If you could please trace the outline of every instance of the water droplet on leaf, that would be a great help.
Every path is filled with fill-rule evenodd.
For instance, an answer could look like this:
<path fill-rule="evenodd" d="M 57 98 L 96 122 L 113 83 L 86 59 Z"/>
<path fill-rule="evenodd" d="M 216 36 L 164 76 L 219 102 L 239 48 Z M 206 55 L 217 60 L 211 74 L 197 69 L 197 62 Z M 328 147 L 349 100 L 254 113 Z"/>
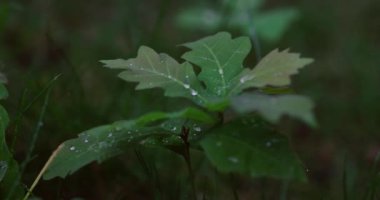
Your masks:
<path fill-rule="evenodd" d="M 74 151 L 75 149 L 74 145 L 73 147 L 72 145 L 70 148 L 71 151 Z"/>
<path fill-rule="evenodd" d="M 237 163 L 239 162 L 239 159 L 235 157 L 228 157 L 228 159 L 230 162 Z"/>
<path fill-rule="evenodd" d="M 202 131 L 201 130 L 201 128 L 199 127 L 194 127 L 194 130 L 198 132 Z"/>
<path fill-rule="evenodd" d="M 182 85 L 187 89 L 191 88 L 190 87 L 190 85 L 186 84 Z"/>
<path fill-rule="evenodd" d="M 191 95 L 194 96 L 198 95 L 198 92 L 194 90 L 191 90 Z"/>

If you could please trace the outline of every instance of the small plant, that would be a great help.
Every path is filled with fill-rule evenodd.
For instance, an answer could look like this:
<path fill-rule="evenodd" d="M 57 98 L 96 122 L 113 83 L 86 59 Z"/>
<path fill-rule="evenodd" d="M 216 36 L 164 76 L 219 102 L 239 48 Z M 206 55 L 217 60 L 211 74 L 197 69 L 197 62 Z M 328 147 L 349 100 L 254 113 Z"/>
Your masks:
<path fill-rule="evenodd" d="M 273 87 L 287 87 L 291 82 L 291 76 L 297 73 L 299 69 L 312 62 L 310 58 L 300 58 L 298 54 L 285 51 L 274 50 L 266 56 L 252 69 L 243 67 L 243 62 L 251 49 L 251 43 L 248 37 L 240 37 L 232 39 L 230 33 L 221 32 L 214 35 L 192 42 L 183 45 L 191 50 L 181 56 L 186 62 L 180 63 L 165 53 L 157 53 L 151 48 L 144 46 L 140 47 L 136 58 L 127 59 L 101 60 L 105 67 L 122 70 L 118 77 L 130 82 L 137 82 L 137 90 L 156 88 L 163 88 L 165 96 L 187 98 L 197 105 L 175 112 L 154 112 L 146 114 L 136 119 L 116 122 L 91 129 L 80 133 L 78 138 L 68 140 L 60 145 L 46 164 L 37 180 L 43 175 L 46 180 L 56 177 L 65 177 L 91 162 L 96 161 L 101 162 L 122 153 L 133 145 L 162 147 L 167 148 L 181 155 L 186 162 L 190 173 L 192 168 L 190 150 L 192 148 L 201 150 L 211 163 L 222 172 L 234 172 L 256 177 L 262 176 L 303 181 L 306 179 L 303 166 L 291 149 L 286 137 L 275 132 L 275 130 L 268 122 L 276 123 L 285 114 L 299 119 L 312 126 L 316 125 L 312 112 L 313 104 L 307 97 L 291 94 L 274 94 Z M 237 114 L 225 116 L 225 110 L 231 108 L 235 110 Z M 200 68 L 200 72 L 196 74 L 193 64 Z M 247 89 L 251 90 L 243 93 Z"/>

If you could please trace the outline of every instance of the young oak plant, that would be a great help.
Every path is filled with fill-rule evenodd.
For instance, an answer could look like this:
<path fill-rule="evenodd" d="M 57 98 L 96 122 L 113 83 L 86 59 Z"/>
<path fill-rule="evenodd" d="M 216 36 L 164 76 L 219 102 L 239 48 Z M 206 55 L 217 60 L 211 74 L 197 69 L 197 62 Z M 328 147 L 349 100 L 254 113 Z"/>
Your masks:
<path fill-rule="evenodd" d="M 105 60 L 100 61 L 108 68 L 122 70 L 119 77 L 128 82 L 137 82 L 137 90 L 156 88 L 163 88 L 165 96 L 186 98 L 194 102 L 198 106 L 186 108 L 180 111 L 168 113 L 162 112 L 152 112 L 133 120 L 118 121 L 111 124 L 97 127 L 80 133 L 78 138 L 68 140 L 61 144 L 51 157 L 42 172 L 44 179 L 51 179 L 55 177 L 64 177 L 73 173 L 85 165 L 94 161 L 101 162 L 122 153 L 127 149 L 135 145 L 164 147 L 186 156 L 184 147 L 201 149 L 210 162 L 220 171 L 247 174 L 254 177 L 260 177 L 264 176 L 285 179 L 305 181 L 306 178 L 302 164 L 292 150 L 286 137 L 277 133 L 268 122 L 275 123 L 283 116 L 287 115 L 298 119 L 312 126 L 317 126 L 312 113 L 313 105 L 312 101 L 305 97 L 293 94 L 285 94 L 273 95 L 267 88 L 288 86 L 291 82 L 291 76 L 297 73 L 299 69 L 312 62 L 310 58 L 300 58 L 299 54 L 285 51 L 274 50 L 267 55 L 252 69 L 243 67 L 243 62 L 251 49 L 251 43 L 248 37 L 231 38 L 230 34 L 226 32 L 221 32 L 214 35 L 182 45 L 191 49 L 182 55 L 184 62 L 180 63 L 165 53 L 158 53 L 149 47 L 143 46 L 139 48 L 136 58 L 127 59 Z M 231 107 L 237 113 L 234 119 L 227 121 L 223 121 L 223 111 Z M 195 73 L 193 65 L 200 67 L 200 73 Z M 242 92 L 248 88 L 251 92 Z M 256 112 L 260 117 L 251 114 Z"/>

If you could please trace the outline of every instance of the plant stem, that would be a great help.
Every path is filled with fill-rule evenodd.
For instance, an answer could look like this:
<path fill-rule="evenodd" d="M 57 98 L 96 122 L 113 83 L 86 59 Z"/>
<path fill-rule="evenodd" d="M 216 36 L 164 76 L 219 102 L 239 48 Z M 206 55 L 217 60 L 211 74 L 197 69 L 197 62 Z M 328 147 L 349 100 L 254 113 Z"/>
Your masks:
<path fill-rule="evenodd" d="M 196 193 L 195 180 L 191 162 L 190 151 L 190 144 L 188 140 L 190 129 L 186 127 L 183 126 L 182 129 L 182 133 L 181 137 L 184 143 L 184 151 L 183 156 L 185 160 L 189 173 L 190 183 L 191 183 L 193 199 L 196 200 Z"/>
<path fill-rule="evenodd" d="M 24 196 L 23 200 L 27 200 L 32 192 L 34 188 L 35 188 L 42 176 L 45 172 L 50 164 L 56 156 L 58 152 L 62 149 L 63 145 L 60 145 L 53 153 L 43 167 L 34 181 L 32 185 L 25 196 Z"/>
<path fill-rule="evenodd" d="M 219 120 L 220 124 L 222 124 L 224 123 L 224 113 L 222 112 L 218 112 L 218 116 L 220 121 Z"/>
<path fill-rule="evenodd" d="M 21 121 L 23 117 L 23 116 L 39 99 L 44 94 L 49 91 L 53 84 L 61 75 L 62 74 L 59 74 L 56 76 L 48 82 L 44 88 L 31 100 L 31 102 L 19 111 L 16 117 L 16 123 L 15 134 L 12 140 L 11 147 L 11 149 L 13 149 L 18 135 L 18 125 Z M 21 107 L 25 98 L 26 91 L 24 91 L 20 101 L 21 101 L 20 103 Z"/>
<path fill-rule="evenodd" d="M 32 155 L 42 126 L 43 126 L 43 119 L 45 115 L 47 107 L 49 100 L 50 93 L 51 91 L 51 87 L 50 87 L 46 94 L 39 118 L 31 139 L 28 151 L 25 159 L 21 165 L 21 172 L 23 172 L 24 171 L 27 164 L 31 161 Z"/>
<path fill-rule="evenodd" d="M 229 179 L 231 190 L 234 196 L 234 200 L 239 200 L 239 196 L 238 193 L 235 188 L 234 184 L 235 180 L 234 182 L 234 177 L 232 173 L 229 174 Z"/>
<path fill-rule="evenodd" d="M 32 135 L 32 136 L 27 153 L 27 154 L 23 162 L 21 163 L 20 168 L 20 172 L 19 176 L 15 179 L 13 183 L 9 193 L 6 199 L 9 199 L 12 195 L 18 183 L 23 175 L 24 172 L 27 165 L 32 159 L 32 154 L 34 150 L 43 122 L 43 118 L 44 118 L 49 100 L 51 89 L 53 85 L 54 81 L 56 81 L 60 75 L 56 75 L 58 76 L 55 76 L 34 100 L 35 101 L 37 101 L 38 97 L 43 94 L 46 88 L 46 92 L 44 100 L 36 127 Z M 29 109 L 32 104 L 29 104 L 25 110 Z M 21 118 L 23 113 L 23 112 L 22 112 L 20 116 Z"/>
<path fill-rule="evenodd" d="M 282 182 L 280 197 L 280 200 L 285 200 L 287 199 L 287 195 L 289 188 L 289 180 L 284 180 L 283 184 Z"/>

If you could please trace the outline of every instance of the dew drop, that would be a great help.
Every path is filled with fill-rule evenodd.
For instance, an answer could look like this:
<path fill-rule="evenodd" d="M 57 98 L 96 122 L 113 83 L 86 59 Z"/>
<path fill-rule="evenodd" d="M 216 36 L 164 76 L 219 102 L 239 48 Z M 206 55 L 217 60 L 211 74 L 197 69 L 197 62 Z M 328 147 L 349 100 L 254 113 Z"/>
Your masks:
<path fill-rule="evenodd" d="M 239 161 L 239 159 L 235 157 L 228 157 L 228 160 L 233 163 L 238 163 Z"/>
<path fill-rule="evenodd" d="M 240 78 L 240 83 L 244 83 L 245 81 L 244 77 Z"/>
<path fill-rule="evenodd" d="M 199 127 L 194 127 L 194 130 L 198 132 L 202 131 L 201 130 L 201 128 Z"/>
<path fill-rule="evenodd" d="M 86 140 L 85 138 L 84 143 L 88 143 L 89 142 L 87 138 Z"/>
<path fill-rule="evenodd" d="M 191 90 L 191 95 L 194 96 L 198 95 L 198 92 L 194 90 Z"/>
<path fill-rule="evenodd" d="M 74 145 L 73 147 L 72 145 L 70 148 L 71 151 L 74 151 L 75 149 Z"/>
<path fill-rule="evenodd" d="M 186 84 L 182 85 L 185 87 L 183 88 L 189 89 L 190 87 L 190 85 Z"/>
<path fill-rule="evenodd" d="M 112 137 L 113 135 L 113 133 L 111 131 L 108 135 L 108 137 Z"/>
<path fill-rule="evenodd" d="M 167 76 L 169 77 L 167 78 L 172 79 L 172 76 L 170 75 Z"/>
<path fill-rule="evenodd" d="M 223 75 L 222 74 L 224 73 L 223 70 L 224 69 L 219 69 L 219 74 Z"/>
<path fill-rule="evenodd" d="M 254 79 L 256 77 L 253 75 L 249 75 L 251 76 L 244 76 L 240 78 L 240 83 L 243 83 L 250 80 Z"/>
<path fill-rule="evenodd" d="M 172 131 L 176 131 L 177 127 L 173 127 L 172 130 Z"/>

